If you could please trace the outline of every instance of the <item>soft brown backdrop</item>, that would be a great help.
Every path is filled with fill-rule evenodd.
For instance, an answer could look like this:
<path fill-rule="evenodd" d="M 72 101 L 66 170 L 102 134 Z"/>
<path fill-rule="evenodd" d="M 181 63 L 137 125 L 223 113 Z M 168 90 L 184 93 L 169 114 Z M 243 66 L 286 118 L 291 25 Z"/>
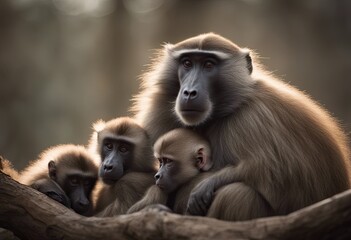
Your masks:
<path fill-rule="evenodd" d="M 0 154 L 13 161 L 16 167 L 21 169 L 44 149 L 52 145 L 65 143 L 86 144 L 91 132 L 91 123 L 100 118 L 106 120 L 127 114 L 131 96 L 139 90 L 137 76 L 141 74 L 152 55 L 151 49 L 159 48 L 162 43 L 167 42 L 173 43 L 197 34 L 211 31 L 221 34 L 242 46 L 256 50 L 261 55 L 261 60 L 267 68 L 285 80 L 307 92 L 333 113 L 349 133 L 351 128 L 351 1 L 346 0 L 182 0 L 46 0 L 2 0 L 0 4 Z"/>

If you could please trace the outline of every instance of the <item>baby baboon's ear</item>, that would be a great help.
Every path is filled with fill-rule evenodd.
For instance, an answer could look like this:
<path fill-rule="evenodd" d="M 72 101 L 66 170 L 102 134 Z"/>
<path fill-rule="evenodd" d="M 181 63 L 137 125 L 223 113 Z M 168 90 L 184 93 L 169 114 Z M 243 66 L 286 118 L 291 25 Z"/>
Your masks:
<path fill-rule="evenodd" d="M 210 158 L 207 153 L 204 149 L 205 148 L 200 148 L 197 152 L 197 159 L 196 163 L 198 168 L 203 171 L 207 171 L 211 168 L 213 164 Z"/>

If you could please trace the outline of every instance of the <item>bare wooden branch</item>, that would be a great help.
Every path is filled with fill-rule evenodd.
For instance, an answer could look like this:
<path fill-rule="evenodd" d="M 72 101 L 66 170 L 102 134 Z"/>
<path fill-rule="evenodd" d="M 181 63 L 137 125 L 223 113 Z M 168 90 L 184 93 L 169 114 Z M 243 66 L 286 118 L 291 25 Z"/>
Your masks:
<path fill-rule="evenodd" d="M 286 216 L 273 217 L 241 222 L 228 222 L 202 217 L 184 216 L 153 210 L 110 218 L 82 217 L 38 192 L 26 186 L 19 184 L 6 175 L 0 172 L 0 227 L 11 230 L 14 234 L 22 239 L 143 239 L 266 239 L 351 239 L 351 189 L 333 197 Z"/>

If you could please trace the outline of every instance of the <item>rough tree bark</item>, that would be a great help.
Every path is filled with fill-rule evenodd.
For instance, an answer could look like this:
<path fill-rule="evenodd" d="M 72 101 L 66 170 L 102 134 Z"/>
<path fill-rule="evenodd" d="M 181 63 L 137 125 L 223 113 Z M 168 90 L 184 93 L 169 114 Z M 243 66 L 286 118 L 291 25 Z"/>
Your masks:
<path fill-rule="evenodd" d="M 351 190 L 347 191 L 286 216 L 272 217 L 242 222 L 228 222 L 202 217 L 181 216 L 174 214 L 152 210 L 110 218 L 82 217 L 38 192 L 26 186 L 19 184 L 0 171 L 0 226 L 10 230 L 21 239 L 109 239 L 235 239 L 351 239 Z"/>

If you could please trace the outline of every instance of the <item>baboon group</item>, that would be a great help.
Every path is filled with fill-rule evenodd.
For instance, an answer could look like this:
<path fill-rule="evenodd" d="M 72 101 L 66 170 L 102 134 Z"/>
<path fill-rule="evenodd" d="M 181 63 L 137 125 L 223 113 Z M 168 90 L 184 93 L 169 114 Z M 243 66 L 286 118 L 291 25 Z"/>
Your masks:
<path fill-rule="evenodd" d="M 252 51 L 238 46 L 222 36 L 212 33 L 206 33 L 187 39 L 176 44 L 165 44 L 156 54 L 149 68 L 141 77 L 140 92 L 134 97 L 130 111 L 132 116 L 116 118 L 108 121 L 99 120 L 93 124 L 93 131 L 85 146 L 66 144 L 54 146 L 44 151 L 21 172 L 16 171 L 8 160 L 1 158 L 0 165 L 1 170 L 19 182 L 37 190 L 81 215 L 88 216 L 106 217 L 137 212 L 150 206 L 159 207 L 180 214 L 211 217 L 229 221 L 239 221 L 262 217 L 287 214 L 350 188 L 350 157 L 347 136 L 332 116 L 305 93 L 278 79 L 261 67 Z"/>

